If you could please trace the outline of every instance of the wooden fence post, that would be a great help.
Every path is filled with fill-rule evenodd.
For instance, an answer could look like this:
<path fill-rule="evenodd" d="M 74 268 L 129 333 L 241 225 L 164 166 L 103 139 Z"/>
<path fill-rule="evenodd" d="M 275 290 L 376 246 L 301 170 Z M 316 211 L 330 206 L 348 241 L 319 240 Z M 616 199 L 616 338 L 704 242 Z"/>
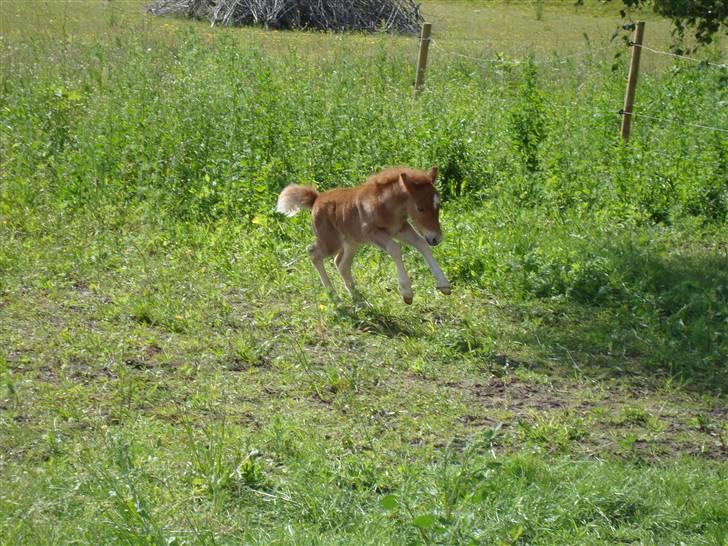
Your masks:
<path fill-rule="evenodd" d="M 416 71 L 416 77 L 414 91 L 415 97 L 419 94 L 424 86 L 425 75 L 427 62 L 431 30 L 431 23 L 424 22 L 422 26 L 420 41 L 418 61 Z"/>
<path fill-rule="evenodd" d="M 632 113 L 638 76 L 640 59 L 643 40 L 644 30 L 645 23 L 641 21 L 636 23 L 634 38 L 632 45 L 632 52 L 628 78 L 623 110 L 622 111 L 621 136 L 624 141 L 628 140 L 630 134 Z"/>

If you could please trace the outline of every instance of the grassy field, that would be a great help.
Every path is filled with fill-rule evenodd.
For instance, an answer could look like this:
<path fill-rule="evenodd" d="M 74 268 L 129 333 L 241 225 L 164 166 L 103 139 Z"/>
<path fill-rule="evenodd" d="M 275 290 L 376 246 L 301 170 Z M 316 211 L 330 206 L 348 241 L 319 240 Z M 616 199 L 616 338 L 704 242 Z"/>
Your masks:
<path fill-rule="evenodd" d="M 726 544 L 728 540 L 728 186 L 728 135 L 726 69 L 645 52 L 635 113 L 632 139 L 625 145 L 618 138 L 628 50 L 612 34 L 621 22 L 612 7 L 589 1 L 584 9 L 547 2 L 426 2 L 423 9 L 435 27 L 426 88 L 417 101 L 412 96 L 417 38 L 210 28 L 206 23 L 147 17 L 138 1 L 3 1 L 0 9 L 0 544 Z M 320 188 L 355 184 L 375 169 L 398 164 L 441 167 L 444 241 L 434 252 L 454 286 L 452 296 L 441 296 L 419 255 L 404 251 L 416 292 L 413 306 L 401 304 L 392 260 L 372 248 L 360 251 L 353 272 L 368 304 L 327 297 L 307 256 L 311 217 L 282 218 L 273 212 L 277 192 L 289 182 L 313 183 Z M 670 26 L 648 13 L 646 43 L 662 51 L 669 46 Z M 695 56 L 726 63 L 724 42 Z"/>

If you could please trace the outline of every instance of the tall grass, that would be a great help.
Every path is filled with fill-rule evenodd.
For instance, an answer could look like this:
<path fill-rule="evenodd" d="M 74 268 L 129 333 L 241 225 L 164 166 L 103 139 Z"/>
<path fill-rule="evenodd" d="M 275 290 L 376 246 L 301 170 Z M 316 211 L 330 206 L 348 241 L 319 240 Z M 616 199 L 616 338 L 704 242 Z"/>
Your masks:
<path fill-rule="evenodd" d="M 352 45 L 334 41 L 335 57 L 315 63 L 295 49 L 274 57 L 258 47 L 245 46 L 228 34 L 203 39 L 196 31 L 184 30 L 171 45 L 152 37 L 123 35 L 111 44 L 65 46 L 62 61 L 55 46 L 22 42 L 22 47 L 33 47 L 34 63 L 20 63 L 3 79 L 5 178 L 13 182 L 13 195 L 36 200 L 39 183 L 51 201 L 83 206 L 105 199 L 112 202 L 151 199 L 173 213 L 192 218 L 251 215 L 268 210 L 270 195 L 290 181 L 314 181 L 323 187 L 351 183 L 383 165 L 437 163 L 444 170 L 446 189 L 454 185 L 461 196 L 505 200 L 519 206 L 541 206 L 580 215 L 602 214 L 640 221 L 667 221 L 672 217 L 700 217 L 710 221 L 725 222 L 725 139 L 722 133 L 679 124 L 637 118 L 633 141 L 625 147 L 614 137 L 619 119 L 615 112 L 621 100 L 623 67 L 614 71 L 610 58 L 566 60 L 562 63 L 506 65 L 489 70 L 467 60 L 451 58 L 433 64 L 426 92 L 420 101 L 410 100 L 411 59 L 374 44 L 372 57 L 358 58 Z M 646 74 L 640 85 L 640 111 L 661 118 L 725 125 L 725 77 L 720 69 L 683 64 L 666 73 Z"/>

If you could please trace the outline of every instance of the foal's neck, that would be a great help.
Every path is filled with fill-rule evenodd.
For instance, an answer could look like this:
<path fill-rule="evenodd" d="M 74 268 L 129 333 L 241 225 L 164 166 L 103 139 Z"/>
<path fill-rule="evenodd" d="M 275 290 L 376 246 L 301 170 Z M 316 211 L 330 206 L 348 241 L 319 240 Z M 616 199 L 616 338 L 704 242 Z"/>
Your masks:
<path fill-rule="evenodd" d="M 382 199 L 388 203 L 392 208 L 399 209 L 406 212 L 408 202 L 411 196 L 398 180 L 382 185 Z"/>

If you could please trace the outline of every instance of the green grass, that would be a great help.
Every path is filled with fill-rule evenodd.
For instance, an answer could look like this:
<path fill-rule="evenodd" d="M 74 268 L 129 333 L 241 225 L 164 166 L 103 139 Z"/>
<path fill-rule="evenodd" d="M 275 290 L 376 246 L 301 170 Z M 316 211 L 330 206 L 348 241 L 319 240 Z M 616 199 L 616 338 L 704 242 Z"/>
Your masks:
<path fill-rule="evenodd" d="M 617 21 L 603 5 L 591 4 L 583 11 L 546 1 L 539 21 L 533 3 L 427 3 L 441 47 L 472 56 L 524 62 L 492 65 L 432 50 L 426 89 L 416 102 L 412 97 L 416 38 L 210 29 L 206 24 L 146 17 L 137 2 L 108 2 L 6 2 L 0 5 L 0 436 L 0 542 L 10 544 L 269 544 L 616 544 L 724 544 L 728 535 L 726 363 L 728 344 L 727 140 L 722 133 L 678 123 L 636 118 L 629 145 L 617 140 L 627 58 L 619 45 L 603 50 Z M 323 291 L 305 250 L 311 239 L 309 216 L 283 218 L 272 212 L 277 192 L 288 182 L 314 183 L 320 188 L 353 184 L 380 167 L 401 164 L 441 167 L 445 242 L 434 251 L 455 289 L 449 298 L 437 293 L 425 263 L 410 249 L 404 255 L 416 289 L 412 307 L 400 303 L 393 263 L 375 249 L 362 249 L 353 272 L 369 305 L 332 301 Z M 725 70 L 647 56 L 637 94 L 638 111 L 658 118 L 727 127 Z M 670 25 L 650 17 L 648 33 L 666 49 Z M 480 27 L 497 40 L 481 44 Z M 721 43 L 705 57 L 720 59 Z"/>

